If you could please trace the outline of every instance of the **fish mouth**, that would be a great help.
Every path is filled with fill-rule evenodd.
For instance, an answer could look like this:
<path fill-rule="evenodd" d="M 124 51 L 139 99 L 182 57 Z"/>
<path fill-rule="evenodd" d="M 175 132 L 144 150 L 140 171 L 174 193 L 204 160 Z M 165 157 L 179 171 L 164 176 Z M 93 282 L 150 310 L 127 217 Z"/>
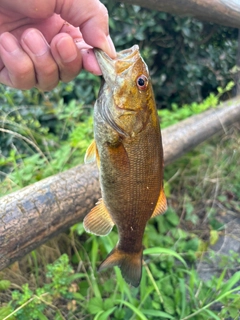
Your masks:
<path fill-rule="evenodd" d="M 135 59 L 136 57 L 136 53 L 139 57 L 139 46 L 137 45 L 135 45 L 131 47 L 131 48 L 123 50 L 117 53 L 117 56 L 115 60 L 117 59 L 118 60 L 131 60 L 133 59 L 132 63 L 133 62 L 137 59 Z"/>
<path fill-rule="evenodd" d="M 126 71 L 140 58 L 139 47 L 138 45 L 134 45 L 134 46 L 128 49 L 123 50 L 117 53 L 117 55 L 115 59 L 110 58 L 104 51 L 95 48 L 94 51 L 97 60 L 104 77 L 105 81 L 110 84 L 114 82 L 116 78 L 117 75 Z"/>

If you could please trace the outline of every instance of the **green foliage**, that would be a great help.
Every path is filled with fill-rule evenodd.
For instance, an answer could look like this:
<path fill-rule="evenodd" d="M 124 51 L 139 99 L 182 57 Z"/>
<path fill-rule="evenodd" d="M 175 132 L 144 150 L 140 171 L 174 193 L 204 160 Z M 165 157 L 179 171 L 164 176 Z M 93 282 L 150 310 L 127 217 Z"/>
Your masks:
<path fill-rule="evenodd" d="M 47 266 L 46 278 L 50 281 L 44 284 L 42 288 L 36 288 L 34 291 L 30 289 L 27 283 L 22 286 L 21 291 L 17 290 L 12 291 L 12 299 L 7 306 L 0 308 L 0 319 L 15 319 L 24 320 L 29 319 L 29 315 L 31 315 L 31 319 L 45 320 L 50 318 L 56 320 L 64 318 L 60 311 L 56 306 L 58 300 L 60 300 L 71 303 L 77 296 L 79 300 L 83 300 L 80 294 L 73 292 L 71 285 L 74 281 L 82 276 L 81 274 L 74 274 L 73 268 L 69 264 L 68 256 L 64 254 L 53 264 Z"/>
<path fill-rule="evenodd" d="M 66 105 L 63 101 L 60 95 L 54 100 L 54 92 L 46 96 L 41 97 L 41 93 L 33 91 L 21 92 L 17 90 L 7 89 L 7 96 L 0 95 L 0 103 L 2 97 L 3 107 L 0 112 L 0 184 L 2 179 L 0 196 L 13 191 L 69 168 L 80 163 L 82 163 L 86 149 L 93 139 L 92 106 L 88 106 L 84 105 L 82 100 L 72 100 Z M 25 106 L 16 107 L 12 106 L 13 101 L 17 100 L 21 103 L 29 99 L 34 104 L 27 107 Z M 51 95 L 53 102 L 49 103 L 49 95 Z M 0 85 L 0 90 L 3 90 L 3 86 Z M 40 107 L 37 103 L 41 103 Z"/>
<path fill-rule="evenodd" d="M 216 219 L 217 209 L 215 202 L 225 210 L 239 211 L 240 184 L 232 181 L 240 181 L 239 160 L 239 139 L 231 144 L 234 151 L 230 157 L 228 151 L 214 152 L 216 144 L 206 144 L 165 169 L 165 189 L 168 197 L 169 207 L 167 214 L 158 217 L 148 223 L 143 241 L 145 248 L 142 280 L 139 288 L 129 287 L 124 281 L 118 268 L 100 274 L 96 273 L 97 267 L 117 243 L 118 237 L 115 231 L 103 238 L 86 235 L 81 223 L 72 227 L 70 232 L 71 246 L 69 256 L 63 255 L 55 262 L 44 267 L 36 263 L 28 279 L 37 278 L 20 286 L 4 278 L 0 278 L 0 319 L 30 319 L 99 319 L 145 319 L 233 319 L 238 319 L 240 302 L 239 273 L 231 274 L 225 271 L 240 263 L 239 254 L 233 253 L 229 256 L 222 256 L 219 260 L 220 274 L 215 276 L 209 281 L 203 281 L 195 269 L 198 257 L 212 244 L 216 242 L 224 225 Z M 168 14 L 122 4 L 118 6 L 112 1 L 107 1 L 110 17 L 111 34 L 118 51 L 139 43 L 142 54 L 150 69 L 158 105 L 162 107 L 159 113 L 162 128 L 216 106 L 223 99 L 227 98 L 233 88 L 232 78 L 234 69 L 237 32 L 232 29 L 207 24 L 188 18 L 175 17 Z M 24 91 L 14 90 L 0 85 L 0 196 L 81 163 L 85 152 L 93 137 L 92 108 L 97 95 L 100 79 L 83 71 L 75 81 L 66 84 L 62 83 L 50 93 L 41 93 L 37 89 Z M 195 230 L 182 226 L 183 221 L 197 227 L 206 215 L 212 230 L 207 240 Z M 230 140 L 225 137 L 222 142 L 222 150 L 226 150 Z M 36 261 L 36 251 L 32 255 Z"/>
<path fill-rule="evenodd" d="M 170 109 L 166 109 L 158 110 L 158 113 L 160 117 L 161 123 L 161 127 L 164 128 L 174 124 L 191 116 L 199 114 L 209 109 L 209 108 L 213 108 L 217 106 L 219 103 L 221 96 L 226 93 L 230 91 L 231 91 L 234 86 L 234 82 L 230 81 L 226 86 L 225 88 L 217 87 L 218 94 L 215 95 L 212 93 L 205 99 L 201 102 L 200 103 L 194 102 L 189 105 L 186 104 L 180 107 L 175 103 L 172 104 Z"/>
<path fill-rule="evenodd" d="M 114 42 L 118 50 L 127 48 L 135 44 L 139 45 L 144 58 L 148 65 L 154 86 L 154 90 L 159 107 L 162 106 L 169 108 L 174 102 L 178 105 L 189 104 L 193 101 L 199 102 L 206 98 L 212 92 L 217 93 L 217 87 L 225 87 L 228 82 L 233 79 L 234 67 L 236 63 L 237 41 L 237 29 L 229 28 L 209 23 L 205 23 L 192 18 L 185 18 L 171 15 L 166 13 L 129 5 L 126 4 L 116 5 L 115 1 L 105 0 L 104 2 L 108 9 L 110 18 L 110 31 Z"/>
<path fill-rule="evenodd" d="M 67 105 L 63 104 L 62 100 L 58 100 L 58 105 L 51 106 L 50 108 L 43 105 L 42 108 L 33 106 L 28 108 L 12 108 L 12 112 L 4 112 L 0 113 L 0 121 L 4 125 L 0 130 L 1 137 L 1 130 L 8 130 L 8 132 L 2 132 L 3 140 L 6 144 L 0 158 L 0 183 L 2 179 L 0 191 L 0 196 L 14 191 L 27 185 L 72 167 L 83 162 L 84 155 L 93 138 L 93 131 L 92 106 L 84 106 L 82 101 L 71 100 Z M 174 104 L 171 109 L 164 109 L 159 111 L 161 127 L 164 128 L 188 117 L 202 112 L 217 105 L 221 96 L 233 88 L 233 82 L 229 82 L 224 89 L 218 87 L 218 95 L 211 94 L 202 103 L 193 103 L 189 105 L 185 105 L 181 108 Z M 15 99 L 18 92 L 12 91 L 8 98 Z M 48 120 L 44 122 L 41 117 L 48 117 Z M 190 204 L 188 203 L 187 211 L 190 211 Z M 54 132 L 52 128 L 52 120 L 54 124 Z M 166 183 L 166 191 L 169 186 Z"/>
<path fill-rule="evenodd" d="M 89 317 L 95 319 L 141 319 L 145 320 L 158 319 L 209 319 L 209 315 L 214 319 L 223 319 L 227 316 L 238 316 L 240 299 L 240 288 L 239 284 L 240 278 L 240 272 L 237 272 L 227 280 L 225 269 L 219 277 L 213 277 L 210 281 L 204 282 L 200 279 L 198 273 L 189 265 L 188 251 L 196 252 L 198 246 L 189 246 L 187 238 L 190 234 L 184 233 L 172 225 L 170 229 L 172 234 L 176 235 L 179 230 L 179 240 L 184 239 L 185 245 L 178 247 L 172 245 L 164 243 L 164 234 L 155 232 L 156 237 L 162 239 L 161 246 L 153 247 L 144 251 L 144 262 L 142 279 L 139 288 L 128 287 L 122 278 L 119 269 L 115 268 L 115 275 L 113 270 L 95 275 L 91 266 L 92 262 L 103 258 L 106 253 L 116 240 L 115 232 L 111 233 L 109 237 L 103 238 L 98 238 L 94 236 L 89 236 L 85 246 L 77 251 L 77 259 L 73 257 L 77 266 L 81 262 L 83 272 L 75 271 L 71 265 L 66 254 L 62 256 L 52 264 L 47 266 L 46 281 L 42 287 L 30 289 L 28 284 L 22 285 L 21 289 L 12 291 L 10 302 L 0 308 L 0 319 L 27 319 L 31 313 L 31 319 L 71 319 Z M 4 285 L 3 291 L 7 291 L 12 287 L 9 283 Z M 172 213 L 173 223 L 175 225 L 175 218 Z"/>

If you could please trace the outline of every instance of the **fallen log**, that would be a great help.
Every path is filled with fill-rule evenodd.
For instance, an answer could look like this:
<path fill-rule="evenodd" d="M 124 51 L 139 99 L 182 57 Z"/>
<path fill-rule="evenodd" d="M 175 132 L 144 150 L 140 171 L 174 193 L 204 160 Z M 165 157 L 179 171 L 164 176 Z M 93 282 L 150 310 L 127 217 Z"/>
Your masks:
<path fill-rule="evenodd" d="M 151 9 L 165 12 L 182 16 L 188 16 L 196 18 L 202 20 L 219 24 L 236 28 L 240 28 L 240 1 L 238 0 L 177 0 L 147 0 L 149 1 L 141 0 L 120 0 L 120 2 L 137 5 Z"/>
<path fill-rule="evenodd" d="M 98 177 L 98 171 L 95 165 L 81 165 L 72 169 L 45 179 L 11 194 L 0 198 L 0 270 L 4 268 L 39 246 L 59 233 L 67 229 L 75 223 L 81 221 L 94 205 L 100 196 Z M 240 120 L 240 97 L 227 102 L 223 105 L 187 119 L 162 131 L 164 152 L 165 165 L 170 163 L 208 138 L 226 127 Z"/>

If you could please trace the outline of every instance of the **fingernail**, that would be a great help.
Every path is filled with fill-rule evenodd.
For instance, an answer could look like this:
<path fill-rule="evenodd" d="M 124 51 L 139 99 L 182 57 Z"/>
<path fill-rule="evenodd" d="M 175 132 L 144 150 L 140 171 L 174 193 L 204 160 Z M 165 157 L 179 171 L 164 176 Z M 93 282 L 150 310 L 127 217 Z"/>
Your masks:
<path fill-rule="evenodd" d="M 8 33 L 1 35 L 1 44 L 6 51 L 10 53 L 14 53 L 15 51 L 19 50 L 19 44 L 17 40 L 11 35 Z"/>
<path fill-rule="evenodd" d="M 116 50 L 112 40 L 109 34 L 107 37 L 107 41 L 109 45 L 110 52 L 111 52 L 110 56 L 111 58 L 115 58 L 116 56 Z"/>
<path fill-rule="evenodd" d="M 61 59 L 64 63 L 68 63 L 76 59 L 78 54 L 76 46 L 73 41 L 69 36 L 63 36 L 56 45 L 57 49 Z"/>
<path fill-rule="evenodd" d="M 106 40 L 100 44 L 102 45 L 98 47 L 100 48 L 101 49 L 109 55 L 112 59 L 116 58 L 116 51 L 114 45 L 110 36 L 109 35 L 105 38 Z"/>
<path fill-rule="evenodd" d="M 41 56 L 45 54 L 49 49 L 49 46 L 47 42 L 41 33 L 36 30 L 30 30 L 24 35 L 23 40 L 26 45 L 33 54 L 37 56 Z"/>

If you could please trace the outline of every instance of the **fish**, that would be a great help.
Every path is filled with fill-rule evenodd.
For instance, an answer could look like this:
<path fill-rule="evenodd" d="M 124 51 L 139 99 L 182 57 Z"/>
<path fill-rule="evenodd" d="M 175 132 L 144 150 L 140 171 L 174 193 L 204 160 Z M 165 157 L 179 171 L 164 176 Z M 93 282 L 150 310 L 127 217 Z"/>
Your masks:
<path fill-rule="evenodd" d="M 85 230 L 90 233 L 101 236 L 107 236 L 115 224 L 117 228 L 119 237 L 117 245 L 100 265 L 98 269 L 100 271 L 109 267 L 118 266 L 126 282 L 136 287 L 140 284 L 142 273 L 143 246 L 142 241 L 146 225 L 149 219 L 162 214 L 167 210 L 167 204 L 163 184 L 163 151 L 160 127 L 154 95 L 148 68 L 140 53 L 138 44 L 128 49 L 118 52 L 115 59 L 110 58 L 107 54 L 99 49 L 94 49 L 96 58 L 103 74 L 104 82 L 100 89 L 98 97 L 94 106 L 94 140 L 88 148 L 85 157 L 85 163 L 96 161 L 99 169 L 99 177 L 102 196 L 94 207 L 85 217 L 83 223 Z"/>

